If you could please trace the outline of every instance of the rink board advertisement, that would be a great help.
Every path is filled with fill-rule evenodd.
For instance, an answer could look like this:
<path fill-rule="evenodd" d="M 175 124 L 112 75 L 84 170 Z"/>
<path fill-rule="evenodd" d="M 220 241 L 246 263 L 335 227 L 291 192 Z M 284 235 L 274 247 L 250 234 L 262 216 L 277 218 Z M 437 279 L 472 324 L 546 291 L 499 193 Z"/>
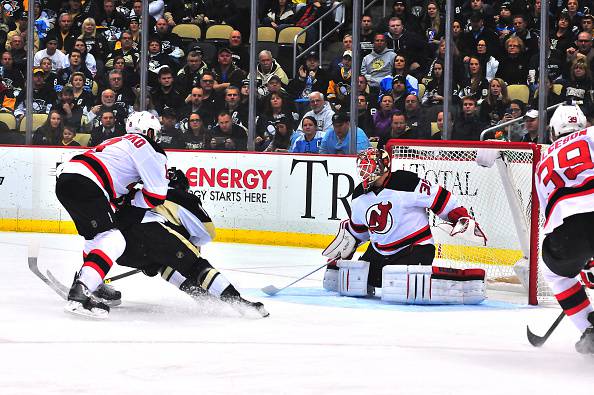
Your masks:
<path fill-rule="evenodd" d="M 168 165 L 183 170 L 189 178 L 191 191 L 202 199 L 203 205 L 213 219 L 217 228 L 217 240 L 269 244 L 323 247 L 333 238 L 340 220 L 347 217 L 352 193 L 357 183 L 354 157 L 307 155 L 168 151 Z M 23 147 L 0 147 L 0 191 L 2 192 L 0 230 L 73 233 L 75 229 L 68 215 L 57 200 L 54 193 L 56 165 L 85 150 L 58 148 Z M 502 213 L 489 209 L 489 198 L 480 198 L 490 193 L 481 181 L 485 170 L 469 162 L 445 178 L 427 171 L 419 173 L 433 183 L 438 182 L 460 196 L 463 202 L 474 214 L 491 240 L 498 241 L 492 247 L 519 250 L 516 234 L 513 230 L 511 214 L 505 213 L 509 218 L 501 218 Z M 413 163 L 397 162 L 394 168 L 422 169 Z M 488 224 L 507 223 L 505 229 L 490 228 Z"/>

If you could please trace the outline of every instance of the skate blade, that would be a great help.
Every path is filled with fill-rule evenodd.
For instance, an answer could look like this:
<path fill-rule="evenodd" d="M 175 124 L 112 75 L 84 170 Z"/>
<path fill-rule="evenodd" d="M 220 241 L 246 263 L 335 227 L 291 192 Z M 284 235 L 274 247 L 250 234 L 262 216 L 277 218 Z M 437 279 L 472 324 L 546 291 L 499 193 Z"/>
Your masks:
<path fill-rule="evenodd" d="M 265 318 L 269 316 L 269 312 L 265 309 L 263 305 L 261 306 L 252 306 L 239 302 L 235 302 L 230 305 L 243 317 L 250 318 Z"/>
<path fill-rule="evenodd" d="M 94 298 L 95 300 L 103 303 L 110 307 L 115 307 L 120 306 L 122 302 L 121 299 L 112 299 L 114 300 L 100 298 L 95 296 L 93 296 L 93 300 Z"/>
<path fill-rule="evenodd" d="M 84 308 L 80 302 L 73 301 L 69 301 L 64 308 L 64 311 L 71 314 L 87 318 L 100 320 L 107 319 L 109 314 L 107 311 L 101 309 L 95 308 L 88 310 Z"/>

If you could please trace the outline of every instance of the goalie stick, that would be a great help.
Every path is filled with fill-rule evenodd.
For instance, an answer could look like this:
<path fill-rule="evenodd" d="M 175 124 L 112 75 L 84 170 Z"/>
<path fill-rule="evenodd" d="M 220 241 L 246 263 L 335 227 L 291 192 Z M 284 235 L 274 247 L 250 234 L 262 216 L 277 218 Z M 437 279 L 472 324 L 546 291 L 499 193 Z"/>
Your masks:
<path fill-rule="evenodd" d="M 528 340 L 533 347 L 539 347 L 543 345 L 547 340 L 560 323 L 565 316 L 566 315 L 564 311 L 562 311 L 555 321 L 547 331 L 542 337 L 534 334 L 527 325 L 527 334 Z"/>
<path fill-rule="evenodd" d="M 269 285 L 261 289 L 263 292 L 270 296 L 276 295 L 279 292 L 283 290 L 304 279 L 314 273 L 327 266 L 328 262 L 306 274 L 285 286 L 281 288 L 278 288 L 272 285 Z"/>

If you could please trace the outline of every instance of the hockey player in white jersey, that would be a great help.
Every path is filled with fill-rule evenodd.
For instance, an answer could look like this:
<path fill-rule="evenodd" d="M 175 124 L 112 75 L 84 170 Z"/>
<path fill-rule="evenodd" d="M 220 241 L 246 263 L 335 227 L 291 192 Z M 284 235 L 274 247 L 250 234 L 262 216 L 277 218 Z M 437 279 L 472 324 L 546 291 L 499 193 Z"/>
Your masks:
<path fill-rule="evenodd" d="M 592 267 L 589 263 L 594 254 L 594 233 L 591 228 L 594 221 L 594 164 L 592 160 L 594 153 L 594 127 L 586 127 L 586 118 L 577 105 L 563 105 L 556 109 L 551 119 L 549 128 L 552 144 L 544 149 L 542 157 L 538 164 L 535 179 L 540 208 L 545 218 L 544 230 L 545 236 L 542 248 L 542 256 L 545 266 L 543 273 L 565 313 L 582 333 L 580 340 L 576 343 L 576 351 L 586 354 L 594 354 L 594 317 L 593 308 L 584 287 L 579 280 L 581 273 L 586 285 L 594 288 L 592 281 Z"/>
<path fill-rule="evenodd" d="M 324 287 L 330 290 L 336 290 L 345 295 L 362 296 L 373 293 L 376 287 L 382 287 L 382 272 L 385 266 L 395 278 L 403 278 L 405 285 L 411 281 L 410 273 L 415 273 L 415 277 L 433 279 L 438 277 L 458 281 L 461 291 L 456 298 L 446 294 L 441 300 L 430 294 L 431 290 L 428 283 L 424 295 L 412 296 L 407 288 L 403 287 L 403 299 L 394 299 L 406 303 L 470 303 L 469 293 L 464 292 L 462 282 L 466 280 L 476 280 L 480 283 L 473 297 L 474 303 L 484 300 L 484 271 L 478 269 L 471 271 L 432 267 L 436 252 L 430 227 L 427 209 L 431 210 L 440 218 L 452 224 L 452 234 L 463 233 L 485 243 L 486 239 L 477 223 L 470 216 L 466 208 L 460 205 L 454 195 L 439 185 L 433 185 L 413 172 L 400 170 L 391 173 L 391 160 L 389 154 L 382 149 L 370 148 L 359 153 L 357 159 L 357 167 L 362 180 L 353 193 L 350 219 L 342 221 L 337 237 L 322 253 L 330 259 L 339 261 L 340 269 L 330 263 L 325 274 Z M 353 255 L 357 246 L 369 240 L 370 245 L 358 261 L 348 261 Z M 359 284 L 361 278 L 366 280 L 366 284 Z M 362 273 L 354 278 L 351 273 Z M 381 291 L 383 299 L 386 293 L 385 289 Z M 346 288 L 358 288 L 352 292 Z M 444 283 L 444 289 L 451 285 Z M 350 282 L 345 284 L 345 278 Z"/>
<path fill-rule="evenodd" d="M 157 118 L 148 112 L 138 112 L 130 115 L 126 124 L 127 135 L 113 138 L 59 166 L 57 171 L 56 194 L 58 199 L 72 217 L 79 234 L 85 238 L 82 267 L 76 275 L 68 296 L 68 302 L 65 308 L 67 312 L 98 318 L 107 318 L 109 307 L 91 297 L 91 293 L 97 290 L 113 264 L 124 251 L 126 244 L 121 232 L 115 227 L 114 214 L 123 197 L 129 192 L 128 187 L 142 180 L 144 187 L 132 197 L 131 204 L 139 210 L 144 211 L 163 203 L 166 195 L 168 182 L 166 175 L 167 158 L 164 151 L 157 144 L 161 126 Z"/>

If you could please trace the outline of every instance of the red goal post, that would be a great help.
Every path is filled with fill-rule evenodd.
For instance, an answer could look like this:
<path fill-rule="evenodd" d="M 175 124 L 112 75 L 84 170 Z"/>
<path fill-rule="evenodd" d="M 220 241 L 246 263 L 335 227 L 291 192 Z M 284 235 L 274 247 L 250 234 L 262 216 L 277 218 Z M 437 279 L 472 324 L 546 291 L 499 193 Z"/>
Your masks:
<path fill-rule="evenodd" d="M 392 159 L 392 171 L 401 169 L 412 171 L 434 184 L 438 183 L 454 194 L 460 203 L 466 207 L 481 226 L 487 237 L 487 246 L 475 245 L 460 238 L 451 237 L 437 226 L 442 220 L 432 214 L 430 219 L 436 247 L 436 264 L 457 267 L 481 267 L 486 270 L 488 284 L 496 290 L 502 284 L 514 284 L 507 288 L 527 291 L 529 303 L 534 305 L 551 296 L 551 292 L 539 273 L 539 247 L 542 240 L 542 222 L 534 181 L 535 168 L 540 156 L 540 146 L 536 144 L 488 141 L 397 140 L 392 138 L 385 146 Z M 478 150 L 497 150 L 497 158 L 490 167 L 481 166 L 475 161 Z"/>

